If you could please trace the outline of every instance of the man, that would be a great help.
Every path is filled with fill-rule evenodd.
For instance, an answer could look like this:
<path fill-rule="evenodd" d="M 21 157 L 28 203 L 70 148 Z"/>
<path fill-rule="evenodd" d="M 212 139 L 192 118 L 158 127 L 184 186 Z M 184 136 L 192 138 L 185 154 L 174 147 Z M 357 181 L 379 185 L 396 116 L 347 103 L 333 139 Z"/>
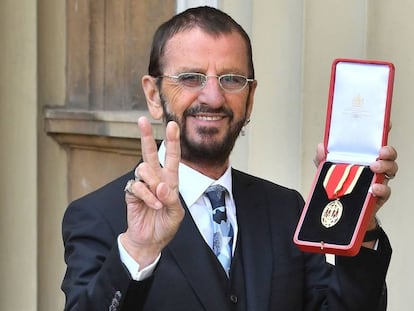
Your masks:
<path fill-rule="evenodd" d="M 62 286 L 66 296 L 66 310 L 253 310 L 385 310 L 385 277 L 392 250 L 383 231 L 378 230 L 374 216 L 370 228 L 380 233 L 373 241 L 366 242 L 357 256 L 350 258 L 338 258 L 335 267 L 326 263 L 323 255 L 300 252 L 291 240 L 304 202 L 297 192 L 233 169 L 229 163 L 229 155 L 243 126 L 249 122 L 256 86 L 249 38 L 242 28 L 227 15 L 213 8 L 202 7 L 187 10 L 161 25 L 154 37 L 149 66 L 149 75 L 143 76 L 142 83 L 151 116 L 156 119 L 164 118 L 167 124 L 165 139 L 158 151 L 148 120 L 140 117 L 138 124 L 141 132 L 143 160 L 134 170 L 92 193 L 72 203 L 68 208 L 63 221 L 63 233 L 67 270 Z M 385 146 L 380 152 L 379 160 L 370 166 L 373 171 L 394 176 L 397 170 L 395 149 Z M 205 192 L 212 185 L 226 188 L 218 197 L 225 198 L 225 209 L 212 215 L 213 199 Z M 387 185 L 375 184 L 372 192 L 379 198 L 378 207 L 389 198 L 390 190 Z M 215 214 L 225 214 L 218 222 L 221 232 L 216 231 Z M 318 151 L 317 162 L 322 160 L 323 152 Z"/>

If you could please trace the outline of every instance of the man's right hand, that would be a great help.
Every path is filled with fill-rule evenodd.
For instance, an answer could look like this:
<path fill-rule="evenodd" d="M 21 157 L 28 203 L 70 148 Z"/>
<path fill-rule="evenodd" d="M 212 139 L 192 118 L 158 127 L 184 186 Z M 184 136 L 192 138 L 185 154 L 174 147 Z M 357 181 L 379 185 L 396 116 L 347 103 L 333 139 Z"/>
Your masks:
<path fill-rule="evenodd" d="M 136 179 L 125 193 L 125 199 L 127 206 L 127 218 L 128 228 L 121 236 L 121 242 L 126 251 L 135 259 L 142 269 L 149 265 L 157 258 L 161 251 L 171 240 L 177 231 L 184 216 L 184 210 L 179 199 L 178 182 L 178 168 L 180 160 L 180 139 L 179 126 L 174 122 L 167 123 L 165 141 L 166 147 L 165 166 L 161 167 L 159 161 L 156 143 L 152 133 L 152 128 L 149 122 L 144 116 L 138 119 L 138 125 L 141 132 L 141 142 L 143 162 L 139 164 L 135 171 Z"/>

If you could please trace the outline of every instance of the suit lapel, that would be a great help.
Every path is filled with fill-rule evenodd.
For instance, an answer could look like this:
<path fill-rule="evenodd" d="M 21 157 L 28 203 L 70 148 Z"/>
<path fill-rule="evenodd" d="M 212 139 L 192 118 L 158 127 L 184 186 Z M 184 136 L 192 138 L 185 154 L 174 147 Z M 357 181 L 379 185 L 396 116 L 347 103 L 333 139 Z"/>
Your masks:
<path fill-rule="evenodd" d="M 183 200 L 181 200 L 186 212 L 183 220 L 178 231 L 168 247 L 177 264 L 196 294 L 206 310 L 225 310 L 228 303 L 225 298 L 226 288 L 226 276 L 224 270 L 220 268 L 219 263 L 211 250 L 199 232 Z"/>
<path fill-rule="evenodd" d="M 237 213 L 237 218 L 239 230 L 237 243 L 241 243 L 242 260 L 245 273 L 246 298 L 247 310 L 268 310 L 268 299 L 270 296 L 271 272 L 272 262 L 271 235 L 268 224 L 268 206 L 264 197 L 257 194 L 263 193 L 263 189 L 257 189 L 258 185 L 244 175 L 237 171 L 233 170 L 233 192 Z"/>

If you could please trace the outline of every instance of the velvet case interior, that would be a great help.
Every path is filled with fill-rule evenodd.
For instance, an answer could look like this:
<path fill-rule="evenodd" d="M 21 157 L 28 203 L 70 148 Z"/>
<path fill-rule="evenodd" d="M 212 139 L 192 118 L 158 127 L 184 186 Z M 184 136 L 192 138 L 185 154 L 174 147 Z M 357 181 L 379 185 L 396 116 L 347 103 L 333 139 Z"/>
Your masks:
<path fill-rule="evenodd" d="M 336 224 L 328 228 L 323 225 L 321 219 L 324 210 L 328 203 L 332 201 L 328 197 L 324 187 L 323 182 L 327 173 L 328 169 L 332 166 L 333 162 L 325 162 L 322 166 L 313 194 L 309 203 L 307 212 L 302 223 L 301 229 L 298 235 L 299 240 L 320 243 L 325 243 L 345 246 L 351 243 L 352 238 L 355 233 L 359 219 L 373 179 L 374 175 L 368 166 L 364 166 L 362 172 L 351 193 L 340 197 L 339 199 L 343 207 L 342 215 Z"/>

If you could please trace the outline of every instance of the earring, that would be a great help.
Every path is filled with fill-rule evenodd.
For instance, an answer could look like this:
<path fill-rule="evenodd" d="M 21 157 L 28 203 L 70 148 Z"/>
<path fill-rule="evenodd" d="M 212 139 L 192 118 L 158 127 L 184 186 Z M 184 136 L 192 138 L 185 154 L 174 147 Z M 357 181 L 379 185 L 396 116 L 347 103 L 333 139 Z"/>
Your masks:
<path fill-rule="evenodd" d="M 247 125 L 250 121 L 250 119 L 247 119 L 244 124 L 241 130 L 241 136 L 245 136 L 246 134 L 246 127 Z"/>

